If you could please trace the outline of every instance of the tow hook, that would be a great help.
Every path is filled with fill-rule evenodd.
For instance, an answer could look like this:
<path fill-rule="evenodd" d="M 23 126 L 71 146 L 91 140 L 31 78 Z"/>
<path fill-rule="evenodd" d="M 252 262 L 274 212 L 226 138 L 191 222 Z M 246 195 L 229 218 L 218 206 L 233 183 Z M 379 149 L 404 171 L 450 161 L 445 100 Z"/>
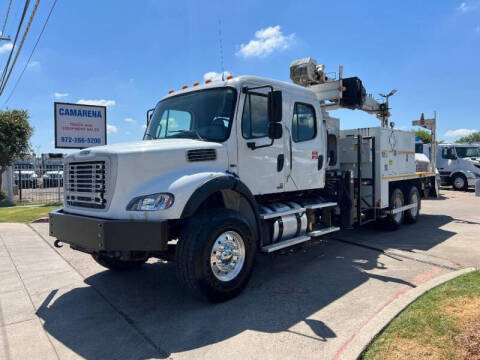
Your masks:
<path fill-rule="evenodd" d="M 56 248 L 60 248 L 64 246 L 62 244 L 61 246 L 61 241 L 57 239 L 56 241 L 55 239 L 54 245 Z"/>

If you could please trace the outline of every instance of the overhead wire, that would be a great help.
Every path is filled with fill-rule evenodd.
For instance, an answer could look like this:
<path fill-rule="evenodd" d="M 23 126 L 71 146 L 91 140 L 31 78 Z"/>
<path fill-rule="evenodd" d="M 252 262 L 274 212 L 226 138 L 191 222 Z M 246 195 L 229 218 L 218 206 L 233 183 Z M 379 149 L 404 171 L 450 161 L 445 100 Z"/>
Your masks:
<path fill-rule="evenodd" d="M 17 51 L 16 52 L 14 60 L 8 72 L 8 74 L 1 85 L 0 90 L 0 95 L 2 95 L 6 85 L 9 79 L 13 69 L 15 65 L 21 51 L 26 38 L 29 31 L 37 10 L 40 0 L 36 0 L 33 10 L 30 16 L 29 22 L 28 22 L 23 35 L 19 46 Z"/>
<path fill-rule="evenodd" d="M 5 102 L 2 107 L 5 107 L 9 101 L 16 89 L 20 81 L 30 62 L 33 55 L 42 36 L 48 23 L 56 4 L 57 0 L 54 0 L 51 7 L 47 17 L 45 20 L 42 28 L 33 47 L 28 59 L 24 66 L 22 71 L 19 76 L 6 101 Z"/>
<path fill-rule="evenodd" d="M 8 59 L 1 76 L 0 83 L 1 84 L 3 84 L 11 59 L 12 56 L 15 49 L 17 40 L 20 33 L 21 28 L 30 2 L 30 0 L 26 0 L 25 4 L 19 24 L 17 30 L 15 37 Z"/>
<path fill-rule="evenodd" d="M 4 22 L 2 28 L 0 36 L 4 37 L 4 33 L 8 19 L 11 7 L 12 1 L 13 0 L 10 0 L 9 3 L 7 11 Z"/>

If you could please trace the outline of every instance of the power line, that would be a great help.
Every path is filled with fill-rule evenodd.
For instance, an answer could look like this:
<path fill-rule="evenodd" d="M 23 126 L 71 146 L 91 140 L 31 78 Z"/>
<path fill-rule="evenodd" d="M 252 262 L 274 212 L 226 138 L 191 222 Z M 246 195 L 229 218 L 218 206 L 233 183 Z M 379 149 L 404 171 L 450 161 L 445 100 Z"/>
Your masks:
<path fill-rule="evenodd" d="M 2 38 L 4 35 L 5 28 L 8 20 L 8 19 L 11 7 L 12 1 L 13 0 L 10 0 L 9 3 L 6 15 L 2 29 L 1 34 Z"/>
<path fill-rule="evenodd" d="M 38 7 L 40 0 L 36 0 L 36 2 L 32 12 L 28 23 L 25 30 L 21 41 L 15 56 L 14 60 L 6 77 L 0 88 L 0 95 L 2 95 L 6 85 L 9 79 L 13 69 L 15 65 L 22 48 L 29 30 L 32 23 Z"/>
<path fill-rule="evenodd" d="M 24 19 L 29 5 L 30 0 L 26 0 L 22 15 L 22 16 L 19 23 L 14 41 L 8 59 L 1 76 L 0 84 L 3 84 L 4 79 L 8 69 L 9 63 L 10 65 L 11 58 L 15 49 L 16 44 L 21 28 Z"/>
<path fill-rule="evenodd" d="M 0 95 L 2 95 L 8 81 L 21 51 L 26 38 L 36 13 L 40 0 L 36 0 L 33 10 L 31 14 L 20 43 L 15 55 L 12 65 L 11 65 L 7 75 L 2 83 L 0 87 Z"/>
<path fill-rule="evenodd" d="M 57 0 L 54 0 L 48 15 L 45 21 L 41 31 L 37 38 L 35 44 L 23 69 L 7 99 L 3 105 L 4 108 L 12 96 L 18 85 L 32 57 L 41 38 L 50 18 L 56 4 Z"/>

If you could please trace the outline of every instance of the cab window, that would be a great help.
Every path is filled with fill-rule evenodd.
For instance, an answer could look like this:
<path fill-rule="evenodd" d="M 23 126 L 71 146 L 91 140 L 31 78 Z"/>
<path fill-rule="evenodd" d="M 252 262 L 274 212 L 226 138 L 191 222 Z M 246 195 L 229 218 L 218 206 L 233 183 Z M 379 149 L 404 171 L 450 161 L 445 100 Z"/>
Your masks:
<path fill-rule="evenodd" d="M 269 122 L 268 113 L 268 99 L 266 95 L 253 93 L 249 93 L 245 99 L 242 118 L 242 134 L 245 139 L 259 138 L 268 136 L 268 126 Z"/>
<path fill-rule="evenodd" d="M 298 142 L 307 141 L 315 138 L 316 134 L 316 122 L 315 111 L 313 106 L 307 104 L 299 103 L 295 103 L 293 116 L 292 123 L 292 138 L 294 142 Z"/>

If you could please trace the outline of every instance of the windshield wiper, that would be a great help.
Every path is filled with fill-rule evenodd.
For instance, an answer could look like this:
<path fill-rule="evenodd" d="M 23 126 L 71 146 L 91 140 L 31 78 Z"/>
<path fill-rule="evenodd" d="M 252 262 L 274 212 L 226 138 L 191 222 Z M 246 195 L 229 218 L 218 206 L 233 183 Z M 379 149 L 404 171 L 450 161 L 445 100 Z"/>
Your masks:
<path fill-rule="evenodd" d="M 199 140 L 203 141 L 207 141 L 206 140 L 202 138 L 199 134 L 197 130 L 175 130 L 171 131 L 168 131 L 173 133 L 175 132 L 185 134 L 195 134 Z"/>

